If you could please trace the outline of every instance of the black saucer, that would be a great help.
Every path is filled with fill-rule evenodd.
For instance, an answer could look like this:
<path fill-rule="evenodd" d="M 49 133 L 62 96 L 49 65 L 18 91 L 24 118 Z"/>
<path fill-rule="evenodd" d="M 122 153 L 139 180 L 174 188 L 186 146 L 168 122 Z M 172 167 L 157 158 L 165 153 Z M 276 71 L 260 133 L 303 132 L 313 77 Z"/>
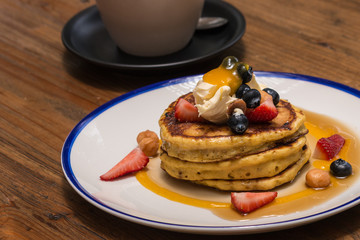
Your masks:
<path fill-rule="evenodd" d="M 216 29 L 208 30 L 196 31 L 192 40 L 185 48 L 175 53 L 166 56 L 158 57 L 138 57 L 127 54 L 121 51 L 111 39 L 106 30 L 100 17 L 98 10 L 95 5 L 82 11 L 72 18 L 64 27 L 62 33 L 62 40 L 65 47 L 71 52 L 93 63 L 109 67 L 124 69 L 156 69 L 180 66 L 206 59 L 219 53 L 235 44 L 244 34 L 246 25 L 244 16 L 233 6 L 225 2 L 217 0 L 206 0 L 203 11 L 203 16 L 217 16 L 226 18 L 230 21 L 226 25 Z"/>

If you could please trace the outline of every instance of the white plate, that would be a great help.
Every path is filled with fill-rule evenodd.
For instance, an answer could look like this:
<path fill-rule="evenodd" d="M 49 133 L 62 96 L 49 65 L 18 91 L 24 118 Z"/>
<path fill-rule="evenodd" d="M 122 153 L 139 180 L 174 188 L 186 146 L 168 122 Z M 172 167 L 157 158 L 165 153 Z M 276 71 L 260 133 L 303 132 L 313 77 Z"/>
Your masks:
<path fill-rule="evenodd" d="M 157 228 L 175 231 L 206 234 L 245 234 L 271 231 L 294 227 L 331 216 L 354 206 L 360 203 L 360 181 L 355 182 L 352 186 L 338 196 L 308 210 L 296 212 L 280 216 L 255 219 L 244 222 L 227 220 L 214 215 L 208 210 L 174 202 L 155 194 L 141 185 L 133 175 L 124 178 L 118 181 L 106 182 L 100 180 L 99 176 L 108 170 L 136 146 L 136 137 L 139 132 L 146 129 L 157 130 L 159 117 L 167 106 L 179 96 L 192 90 L 202 75 L 196 75 L 158 83 L 127 93 L 103 105 L 84 118 L 70 133 L 64 144 L 62 152 L 62 168 L 69 183 L 82 197 L 95 206 L 109 213 L 124 219 L 137 223 Z M 263 72 L 256 72 L 257 80 L 277 90 L 282 98 L 288 99 L 295 105 L 307 110 L 327 115 L 338 120 L 351 127 L 354 135 L 360 137 L 360 91 L 328 80 L 312 77 L 285 73 Z"/>

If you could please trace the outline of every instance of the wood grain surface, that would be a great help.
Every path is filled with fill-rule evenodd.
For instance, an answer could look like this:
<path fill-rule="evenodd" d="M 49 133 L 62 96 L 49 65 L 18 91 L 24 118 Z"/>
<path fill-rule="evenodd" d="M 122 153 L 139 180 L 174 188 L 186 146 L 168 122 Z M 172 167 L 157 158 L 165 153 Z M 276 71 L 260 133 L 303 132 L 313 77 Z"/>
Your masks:
<path fill-rule="evenodd" d="M 0 4 L 0 193 L 0 239 L 205 239 L 360 239 L 360 205 L 356 206 L 342 213 L 314 223 L 292 229 L 263 234 L 243 236 L 211 236 L 186 234 L 154 229 L 122 220 L 94 207 L 77 194 L 67 182 L 61 168 L 60 155 L 63 144 L 70 131 L 80 120 L 97 107 L 118 96 L 140 87 L 163 80 L 191 74 L 203 73 L 218 65 L 224 56 L 233 55 L 251 64 L 255 70 L 290 72 L 314 76 L 338 82 L 360 90 L 360 0 L 227 0 L 244 14 L 247 23 L 246 34 L 235 45 L 218 56 L 203 62 L 184 67 L 153 72 L 126 72 L 93 65 L 68 52 L 62 44 L 61 33 L 63 26 L 69 19 L 80 11 L 95 4 L 95 0 L 2 0 Z"/>

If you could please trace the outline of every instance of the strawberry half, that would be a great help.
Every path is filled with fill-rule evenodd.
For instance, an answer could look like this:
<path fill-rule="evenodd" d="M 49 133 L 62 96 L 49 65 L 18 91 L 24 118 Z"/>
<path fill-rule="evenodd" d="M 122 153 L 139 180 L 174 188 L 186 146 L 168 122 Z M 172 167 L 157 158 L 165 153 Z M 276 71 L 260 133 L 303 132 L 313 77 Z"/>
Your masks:
<path fill-rule="evenodd" d="M 149 162 L 149 158 L 143 153 L 139 147 L 137 147 L 134 149 L 118 163 L 106 173 L 100 176 L 100 179 L 103 180 L 107 181 L 112 180 L 118 177 L 122 176 L 126 174 L 140 170 L 145 167 L 148 163 Z"/>
<path fill-rule="evenodd" d="M 177 103 L 175 107 L 175 117 L 178 121 L 183 122 L 203 122 L 204 120 L 203 118 L 199 116 L 199 113 L 197 108 L 192 104 L 186 100 L 182 98 L 180 98 Z"/>
<path fill-rule="evenodd" d="M 277 196 L 277 192 L 232 192 L 231 195 L 231 201 L 233 205 L 236 209 L 242 213 L 249 213 L 273 201 Z"/>
<path fill-rule="evenodd" d="M 269 98 L 264 101 L 257 107 L 252 109 L 248 108 L 245 114 L 249 121 L 254 123 L 271 121 L 273 119 L 278 115 L 278 112 L 272 100 L 272 98 Z"/>
<path fill-rule="evenodd" d="M 318 140 L 313 156 L 315 158 L 325 160 L 329 160 L 333 158 L 339 153 L 345 142 L 344 138 L 338 134 L 335 134 L 327 138 L 322 138 Z"/>

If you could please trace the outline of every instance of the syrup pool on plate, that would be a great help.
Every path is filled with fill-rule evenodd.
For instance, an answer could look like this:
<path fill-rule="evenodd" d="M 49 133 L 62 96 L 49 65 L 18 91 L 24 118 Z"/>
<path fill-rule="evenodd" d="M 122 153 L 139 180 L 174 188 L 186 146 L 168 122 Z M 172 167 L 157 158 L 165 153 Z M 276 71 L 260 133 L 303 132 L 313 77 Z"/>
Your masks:
<path fill-rule="evenodd" d="M 221 191 L 175 179 L 167 175 L 160 167 L 160 161 L 159 157 L 151 159 L 146 169 L 137 173 L 136 177 L 143 186 L 153 192 L 167 199 L 189 205 L 207 209 L 222 218 L 230 220 L 248 220 L 261 217 L 274 216 L 279 216 L 308 209 L 314 206 L 322 203 L 334 197 L 347 189 L 358 178 L 360 166 L 358 156 L 360 156 L 359 143 L 359 139 L 355 136 L 351 135 L 351 130 L 339 122 L 326 116 L 303 110 L 306 116 L 306 120 L 305 125 L 309 131 L 307 135 L 308 145 L 314 153 L 317 140 L 323 137 L 328 137 L 336 133 L 340 134 L 346 139 L 343 147 L 337 157 L 333 159 L 341 158 L 349 162 L 353 168 L 353 174 L 344 179 L 338 179 L 331 176 L 331 185 L 325 189 L 319 189 L 317 190 L 307 187 L 305 183 L 305 176 L 308 170 L 312 168 L 317 168 L 329 170 L 331 161 L 322 160 L 318 160 L 311 157 L 308 164 L 302 169 L 293 181 L 277 188 L 272 191 L 278 191 L 278 197 L 271 203 L 247 215 L 242 215 L 235 210 L 231 205 L 230 192 Z"/>

